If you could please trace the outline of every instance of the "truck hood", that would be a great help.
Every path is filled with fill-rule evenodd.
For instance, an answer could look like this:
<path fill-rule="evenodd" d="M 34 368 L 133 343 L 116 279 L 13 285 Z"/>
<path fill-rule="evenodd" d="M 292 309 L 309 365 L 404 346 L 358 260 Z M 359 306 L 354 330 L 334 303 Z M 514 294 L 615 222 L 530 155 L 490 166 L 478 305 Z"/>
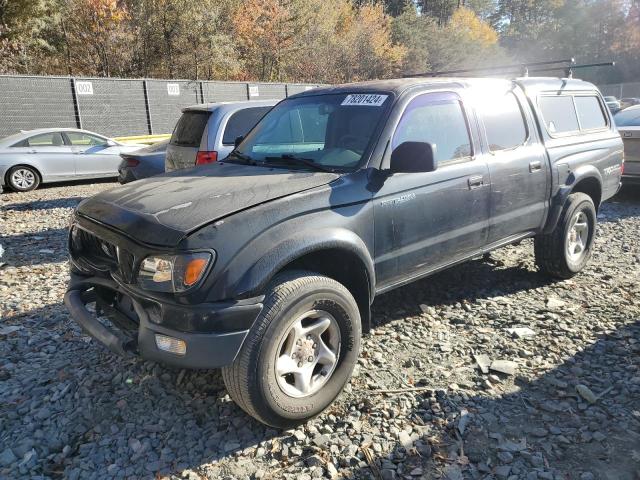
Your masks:
<path fill-rule="evenodd" d="M 77 214 L 117 229 L 137 241 L 158 246 L 174 246 L 189 233 L 207 224 L 245 209 L 273 200 L 326 184 L 338 178 L 339 174 L 250 166 L 220 162 L 213 164 L 154 177 L 124 185 L 98 194 L 80 203 Z"/>

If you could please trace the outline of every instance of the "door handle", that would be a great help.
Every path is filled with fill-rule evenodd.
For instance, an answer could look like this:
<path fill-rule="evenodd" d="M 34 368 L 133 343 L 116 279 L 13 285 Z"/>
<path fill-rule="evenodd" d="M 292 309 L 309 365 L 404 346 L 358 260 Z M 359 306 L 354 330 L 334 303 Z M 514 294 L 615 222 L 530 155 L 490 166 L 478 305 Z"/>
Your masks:
<path fill-rule="evenodd" d="M 468 178 L 468 183 L 469 189 L 474 189 L 482 187 L 484 184 L 484 177 L 482 176 L 472 176 Z"/>
<path fill-rule="evenodd" d="M 541 161 L 533 161 L 529 163 L 529 169 L 530 173 L 533 173 L 541 170 L 542 169 L 542 165 Z"/>

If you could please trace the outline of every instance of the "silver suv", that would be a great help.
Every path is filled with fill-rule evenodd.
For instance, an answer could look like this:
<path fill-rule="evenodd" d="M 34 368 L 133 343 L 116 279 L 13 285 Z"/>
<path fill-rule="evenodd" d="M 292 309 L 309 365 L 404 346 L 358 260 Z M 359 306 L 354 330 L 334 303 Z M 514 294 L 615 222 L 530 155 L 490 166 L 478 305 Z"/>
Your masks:
<path fill-rule="evenodd" d="M 167 149 L 165 163 L 165 171 L 167 172 L 213 162 L 226 157 L 233 149 L 236 138 L 243 136 L 280 100 L 272 100 L 229 102 L 212 103 L 196 105 L 185 108 L 175 128 Z"/>

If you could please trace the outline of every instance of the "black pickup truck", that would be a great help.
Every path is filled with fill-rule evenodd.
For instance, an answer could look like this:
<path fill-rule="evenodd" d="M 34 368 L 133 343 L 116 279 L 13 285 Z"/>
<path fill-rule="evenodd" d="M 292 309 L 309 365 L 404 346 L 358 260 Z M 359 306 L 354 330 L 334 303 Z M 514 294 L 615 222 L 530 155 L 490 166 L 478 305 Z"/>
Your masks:
<path fill-rule="evenodd" d="M 515 80 L 424 78 L 387 80 L 320 88 L 289 97 L 274 107 L 223 161 L 114 188 L 83 201 L 72 216 L 69 239 L 71 279 L 64 303 L 85 331 L 120 355 L 133 355 L 186 368 L 221 368 L 230 396 L 248 413 L 270 426 L 289 427 L 320 413 L 338 396 L 351 375 L 359 353 L 361 334 L 371 327 L 370 305 L 376 295 L 528 237 L 534 237 L 535 258 L 540 270 L 554 277 L 569 278 L 582 270 L 593 248 L 598 206 L 619 190 L 623 157 L 622 141 L 600 94 L 592 84 L 574 79 L 524 77 Z"/>

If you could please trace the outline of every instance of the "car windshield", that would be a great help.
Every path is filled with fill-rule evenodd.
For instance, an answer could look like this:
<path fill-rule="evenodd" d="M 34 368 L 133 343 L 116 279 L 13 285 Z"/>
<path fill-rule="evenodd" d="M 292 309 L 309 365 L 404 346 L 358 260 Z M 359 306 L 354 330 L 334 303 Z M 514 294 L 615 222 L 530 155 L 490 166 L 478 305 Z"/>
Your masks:
<path fill-rule="evenodd" d="M 370 94 L 330 94 L 287 99 L 276 106 L 261 120 L 232 154 L 229 158 L 272 165 L 280 163 L 288 167 L 309 168 L 317 166 L 319 170 L 345 170 L 357 167 L 371 144 L 373 133 L 385 110 L 391 102 L 391 95 L 374 93 Z"/>
<path fill-rule="evenodd" d="M 611 96 L 608 96 L 604 97 L 605 101 L 609 102 L 613 102 L 617 101 L 616 97 Z"/>
<path fill-rule="evenodd" d="M 640 126 L 640 108 L 631 107 L 633 108 L 628 108 L 614 115 L 614 119 L 616 126 L 620 127 L 627 126 Z"/>

